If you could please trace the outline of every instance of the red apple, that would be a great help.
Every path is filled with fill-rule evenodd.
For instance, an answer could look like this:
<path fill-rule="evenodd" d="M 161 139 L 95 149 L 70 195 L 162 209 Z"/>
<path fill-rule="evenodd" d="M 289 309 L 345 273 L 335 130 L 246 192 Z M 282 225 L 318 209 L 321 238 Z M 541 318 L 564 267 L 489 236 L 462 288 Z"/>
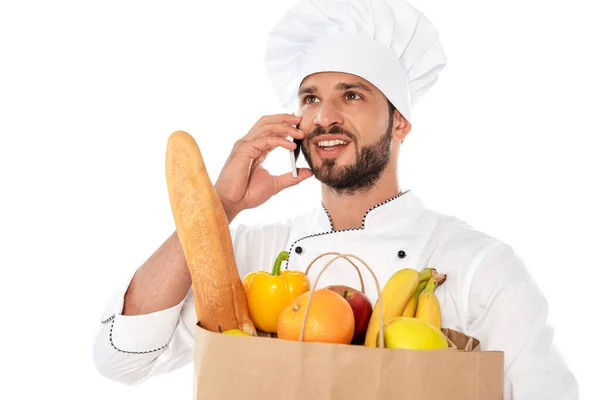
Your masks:
<path fill-rule="evenodd" d="M 355 329 L 352 344 L 363 344 L 366 334 L 367 329 L 373 308 L 372 303 L 368 297 L 359 290 L 345 285 L 331 285 L 324 288 L 334 291 L 345 299 L 351 307 L 353 311 L 355 322 Z"/>

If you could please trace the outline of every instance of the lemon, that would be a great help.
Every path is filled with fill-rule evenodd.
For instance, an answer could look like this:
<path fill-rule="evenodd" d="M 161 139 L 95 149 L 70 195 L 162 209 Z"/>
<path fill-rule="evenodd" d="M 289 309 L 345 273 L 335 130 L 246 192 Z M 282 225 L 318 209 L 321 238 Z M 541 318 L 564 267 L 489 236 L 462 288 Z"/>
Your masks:
<path fill-rule="evenodd" d="M 411 317 L 397 317 L 390 320 L 384 326 L 384 340 L 386 348 L 397 348 L 421 350 L 443 349 L 449 347 L 447 339 L 440 329 L 426 321 Z M 379 345 L 379 334 L 377 337 L 377 348 Z"/>

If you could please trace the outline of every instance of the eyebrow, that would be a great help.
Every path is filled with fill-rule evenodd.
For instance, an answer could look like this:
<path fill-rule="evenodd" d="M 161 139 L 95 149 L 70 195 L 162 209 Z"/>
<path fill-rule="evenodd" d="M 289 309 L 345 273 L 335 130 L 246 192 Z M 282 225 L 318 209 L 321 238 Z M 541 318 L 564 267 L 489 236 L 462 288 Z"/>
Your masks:
<path fill-rule="evenodd" d="M 343 91 L 351 89 L 361 89 L 368 92 L 372 92 L 372 90 L 367 86 L 359 82 L 349 83 L 344 82 L 340 82 L 334 87 L 336 90 Z M 298 93 L 298 97 L 299 97 L 305 94 L 313 94 L 318 93 L 317 87 L 313 85 L 307 86 L 299 89 Z"/>

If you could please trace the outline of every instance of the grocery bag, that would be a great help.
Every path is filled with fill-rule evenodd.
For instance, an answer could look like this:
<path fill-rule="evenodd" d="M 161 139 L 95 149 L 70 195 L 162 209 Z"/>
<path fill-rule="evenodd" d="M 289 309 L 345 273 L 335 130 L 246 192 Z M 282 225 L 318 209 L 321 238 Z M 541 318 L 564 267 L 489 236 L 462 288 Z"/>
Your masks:
<path fill-rule="evenodd" d="M 452 329 L 441 328 L 449 343 L 448 349 L 431 350 L 385 349 L 382 333 L 377 349 L 364 346 L 302 341 L 304 325 L 298 342 L 274 337 L 229 335 L 208 331 L 197 325 L 195 329 L 194 374 L 194 400 L 231 399 L 258 400 L 431 400 L 435 399 L 454 400 L 503 400 L 504 356 L 502 351 L 481 351 L 479 340 Z M 380 287 L 376 277 L 368 265 L 358 257 L 350 254 L 326 253 L 337 255 L 322 268 L 313 285 L 307 305 L 309 311 L 311 298 L 322 272 L 338 258 L 345 259 L 359 271 L 352 259 L 360 261 L 371 274 L 380 296 Z M 380 332 L 384 322 L 380 317 Z"/>

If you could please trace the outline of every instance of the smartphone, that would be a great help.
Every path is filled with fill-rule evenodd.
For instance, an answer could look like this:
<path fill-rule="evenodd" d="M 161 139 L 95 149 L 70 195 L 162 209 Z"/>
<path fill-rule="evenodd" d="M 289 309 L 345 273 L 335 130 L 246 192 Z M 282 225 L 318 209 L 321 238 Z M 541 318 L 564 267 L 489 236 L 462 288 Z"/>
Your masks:
<path fill-rule="evenodd" d="M 298 177 L 297 168 L 297 162 L 299 155 L 300 151 L 301 141 L 298 139 L 294 138 L 293 141 L 296 145 L 296 148 L 292 151 L 289 152 L 290 156 L 291 169 L 293 177 L 296 178 Z M 298 128 L 298 126 L 296 125 L 292 125 L 296 128 Z"/>

